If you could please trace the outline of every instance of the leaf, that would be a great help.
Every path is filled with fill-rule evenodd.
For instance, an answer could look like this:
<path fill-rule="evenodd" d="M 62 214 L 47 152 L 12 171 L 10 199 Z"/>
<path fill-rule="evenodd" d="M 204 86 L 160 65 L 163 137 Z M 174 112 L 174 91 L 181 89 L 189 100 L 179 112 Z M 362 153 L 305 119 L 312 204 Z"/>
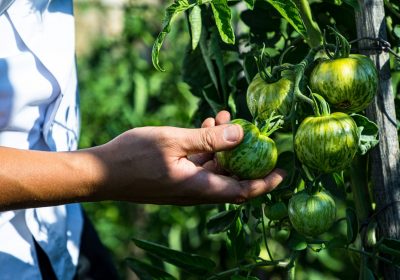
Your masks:
<path fill-rule="evenodd" d="M 396 36 L 396 37 L 400 39 L 400 25 L 395 25 L 394 29 L 393 30 L 393 31 Z"/>
<path fill-rule="evenodd" d="M 136 259 L 132 258 L 127 258 L 126 260 L 127 264 L 132 271 L 142 280 L 172 280 L 177 279 L 160 268 L 159 268 Z"/>
<path fill-rule="evenodd" d="M 307 243 L 305 238 L 301 235 L 293 231 L 292 232 L 288 241 L 288 244 L 287 244 L 290 249 L 297 251 L 305 250 L 307 247 Z"/>
<path fill-rule="evenodd" d="M 163 26 L 162 30 L 157 37 L 153 45 L 152 52 L 152 62 L 155 68 L 160 71 L 164 71 L 164 69 L 160 66 L 159 61 L 159 56 L 160 50 L 167 34 L 171 31 L 171 23 L 175 16 L 182 12 L 187 10 L 195 6 L 195 4 L 191 4 L 186 0 L 175 0 L 175 2 L 169 6 L 166 9 L 163 21 Z"/>
<path fill-rule="evenodd" d="M 233 209 L 235 210 L 230 210 L 221 212 L 217 214 L 209 219 L 206 225 L 207 230 L 209 234 L 213 234 L 226 231 L 229 229 L 236 220 L 240 212 L 238 209 Z"/>
<path fill-rule="evenodd" d="M 351 6 L 356 11 L 360 11 L 360 6 L 358 1 L 356 0 L 343 0 L 343 2 Z"/>
<path fill-rule="evenodd" d="M 392 260 L 394 264 L 399 265 L 400 265 L 400 240 L 393 239 L 389 238 L 383 238 L 377 245 L 377 251 L 389 255 L 393 258 Z"/>
<path fill-rule="evenodd" d="M 248 8 L 251 10 L 255 9 L 254 8 L 255 2 L 255 0 L 245 0 L 246 3 Z"/>
<path fill-rule="evenodd" d="M 322 174 L 320 179 L 323 187 L 329 191 L 331 194 L 345 200 L 346 194 L 344 190 L 344 181 L 343 174 L 341 173 L 330 173 L 326 174 Z"/>
<path fill-rule="evenodd" d="M 336 236 L 338 237 L 335 237 L 328 242 L 326 244 L 326 248 L 333 249 L 341 248 L 345 248 L 347 245 L 347 241 L 344 237 L 340 236 Z"/>
<path fill-rule="evenodd" d="M 202 25 L 201 9 L 199 6 L 195 6 L 190 10 L 189 14 L 189 18 L 191 34 L 192 44 L 192 50 L 196 49 L 197 46 L 201 37 Z"/>
<path fill-rule="evenodd" d="M 346 214 L 347 234 L 347 240 L 348 244 L 352 243 L 355 241 L 358 234 L 359 224 L 358 226 L 358 221 L 355 210 L 352 208 L 347 208 L 346 210 Z"/>
<path fill-rule="evenodd" d="M 366 154 L 367 152 L 379 143 L 379 138 L 378 136 L 379 132 L 378 127 L 374 122 L 370 121 L 367 117 L 357 114 L 352 114 L 351 116 L 356 123 L 359 131 L 359 135 L 360 139 L 358 152 L 362 155 Z"/>
<path fill-rule="evenodd" d="M 360 275 L 359 279 L 362 280 L 375 280 L 375 277 L 372 271 L 371 271 L 365 264 L 360 272 Z"/>
<path fill-rule="evenodd" d="M 228 44 L 234 44 L 235 42 L 235 37 L 231 23 L 231 11 L 228 5 L 228 1 L 226 0 L 215 0 L 211 2 L 211 5 L 213 12 L 215 20 L 220 36 L 222 40 L 223 41 Z"/>
<path fill-rule="evenodd" d="M 133 238 L 132 240 L 136 246 L 140 248 L 169 263 L 186 270 L 194 274 L 201 275 L 209 272 L 215 267 L 215 263 L 211 260 L 207 258 L 197 255 L 183 252 L 171 249 L 162 245 L 157 244 L 149 241 Z"/>
<path fill-rule="evenodd" d="M 301 18 L 300 13 L 297 7 L 293 1 L 291 0 L 267 0 L 267 2 L 271 4 L 282 16 L 284 18 L 290 23 L 297 32 L 305 38 L 307 38 L 307 32 L 302 19 Z"/>

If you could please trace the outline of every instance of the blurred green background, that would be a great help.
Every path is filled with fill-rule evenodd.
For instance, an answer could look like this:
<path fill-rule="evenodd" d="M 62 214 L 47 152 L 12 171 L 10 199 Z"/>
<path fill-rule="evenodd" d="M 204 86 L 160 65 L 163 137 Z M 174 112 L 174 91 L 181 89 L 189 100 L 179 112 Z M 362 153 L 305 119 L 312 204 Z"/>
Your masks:
<path fill-rule="evenodd" d="M 120 1 L 76 1 L 75 6 L 77 37 L 77 52 L 82 114 L 82 124 L 80 148 L 84 148 L 105 143 L 124 131 L 134 127 L 152 125 L 167 125 L 185 127 L 193 126 L 193 116 L 198 104 L 198 99 L 191 94 L 189 86 L 181 80 L 181 64 L 189 39 L 185 19 L 178 19 L 167 39 L 161 53 L 161 59 L 166 72 L 156 72 L 151 63 L 151 48 L 155 38 L 160 30 L 165 7 L 170 3 L 158 0 Z M 208 236 L 205 230 L 205 223 L 208 217 L 216 211 L 215 206 L 182 207 L 147 205 L 138 205 L 127 203 L 104 202 L 83 204 L 85 209 L 95 225 L 104 244 L 109 248 L 118 267 L 122 279 L 137 279 L 124 263 L 125 258 L 131 256 L 140 257 L 143 252 L 134 247 L 129 238 L 135 237 L 153 241 L 177 249 L 210 257 L 216 261 L 221 269 L 226 268 L 226 250 L 222 235 Z M 313 253 L 309 251 L 301 258 L 300 269 L 297 274 L 298 279 L 353 279 L 357 274 L 357 266 L 352 265 L 355 256 L 325 250 L 320 253 Z M 395 88 L 398 116 L 400 105 L 400 73 L 396 72 L 393 81 Z M 190 279 L 170 265 L 165 270 L 180 279 Z M 284 251 L 284 247 L 275 241 L 273 248 L 277 253 Z M 279 274 L 269 273 L 267 279 L 281 279 Z"/>

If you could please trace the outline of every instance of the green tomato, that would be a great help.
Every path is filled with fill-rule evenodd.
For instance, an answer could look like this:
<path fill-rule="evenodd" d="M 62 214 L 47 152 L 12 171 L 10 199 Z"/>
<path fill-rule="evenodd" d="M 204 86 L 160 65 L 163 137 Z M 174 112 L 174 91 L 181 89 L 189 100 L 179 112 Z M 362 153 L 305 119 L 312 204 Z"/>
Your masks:
<path fill-rule="evenodd" d="M 218 152 L 216 154 L 216 158 L 219 165 L 224 169 L 232 174 L 237 176 L 242 179 L 251 179 L 262 178 L 272 171 L 276 164 L 278 155 L 275 143 L 272 139 L 260 132 L 260 130 L 253 124 L 243 119 L 236 119 L 231 121 L 231 123 L 241 125 L 244 132 L 244 136 L 242 142 L 237 146 L 231 150 Z"/>
<path fill-rule="evenodd" d="M 267 120 L 274 110 L 276 114 L 285 116 L 289 114 L 292 106 L 294 82 L 292 76 L 287 73 L 283 73 L 281 79 L 273 83 L 268 83 L 257 73 L 249 85 L 246 97 L 248 108 L 253 117 L 262 120 Z"/>
<path fill-rule="evenodd" d="M 310 194 L 305 191 L 297 193 L 289 200 L 288 209 L 288 216 L 294 228 L 300 233 L 307 236 L 315 236 L 326 232 L 333 224 L 336 218 L 336 208 L 335 201 L 327 191 L 321 191 L 314 194 Z"/>
<path fill-rule="evenodd" d="M 273 239 L 281 243 L 282 243 L 286 242 L 289 238 L 290 234 L 290 230 L 289 228 L 284 226 L 285 227 L 271 227 L 270 230 L 270 234 Z"/>
<path fill-rule="evenodd" d="M 300 161 L 307 166 L 325 173 L 329 173 L 342 170 L 348 166 L 352 161 L 357 151 L 359 142 L 359 137 L 357 125 L 351 117 L 344 113 L 336 112 L 328 115 L 307 117 L 300 125 L 295 136 L 294 143 L 294 148 Z"/>
<path fill-rule="evenodd" d="M 374 64 L 367 56 L 353 54 L 346 58 L 342 58 L 331 60 L 326 59 L 320 62 L 313 70 L 310 77 L 310 85 L 312 90 L 325 98 L 332 106 L 336 110 L 348 113 L 361 111 L 369 105 L 373 99 L 376 93 L 378 85 L 378 74 Z"/>
<path fill-rule="evenodd" d="M 271 205 L 267 205 L 265 208 L 265 216 L 270 220 L 280 220 L 286 217 L 287 217 L 288 213 L 287 207 L 285 203 L 283 202 L 278 202 Z"/>

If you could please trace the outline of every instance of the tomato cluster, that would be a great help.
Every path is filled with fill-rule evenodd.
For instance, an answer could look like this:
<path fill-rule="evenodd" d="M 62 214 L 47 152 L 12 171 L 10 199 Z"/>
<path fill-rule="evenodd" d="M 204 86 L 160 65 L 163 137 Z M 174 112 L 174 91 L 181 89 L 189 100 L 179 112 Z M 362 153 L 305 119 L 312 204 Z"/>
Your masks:
<path fill-rule="evenodd" d="M 262 178 L 272 171 L 276 164 L 278 156 L 277 149 L 268 129 L 259 129 L 266 122 L 270 125 L 269 121 L 274 114 L 279 114 L 293 127 L 294 135 L 293 149 L 298 160 L 301 164 L 300 168 L 305 168 L 315 174 L 324 174 L 342 171 L 350 165 L 359 148 L 360 138 L 360 132 L 353 118 L 348 114 L 364 110 L 372 101 L 378 86 L 378 75 L 374 65 L 368 57 L 361 55 L 351 55 L 347 57 L 331 59 L 321 59 L 312 70 L 309 79 L 309 87 L 313 93 L 308 97 L 303 94 L 296 82 L 296 72 L 285 69 L 280 74 L 280 78 L 274 81 L 266 81 L 259 73 L 254 77 L 247 90 L 247 105 L 255 123 L 240 119 L 231 122 L 242 125 L 245 134 L 243 142 L 232 150 L 217 153 L 216 157 L 218 162 L 224 169 L 242 179 Z M 312 190 L 306 189 L 295 193 L 288 202 L 287 214 L 292 225 L 298 232 L 308 236 L 314 236 L 322 233 L 330 228 L 336 218 L 336 208 L 334 199 L 321 185 Z M 302 118 L 296 117 L 296 104 L 307 98 L 313 107 L 314 115 L 307 115 Z M 274 220 L 278 217 L 271 216 L 272 211 L 267 211 L 267 218 Z M 277 219 L 283 219 L 284 215 L 280 215 Z M 304 98 L 297 98 L 300 94 Z M 330 113 L 330 107 L 334 112 Z"/>

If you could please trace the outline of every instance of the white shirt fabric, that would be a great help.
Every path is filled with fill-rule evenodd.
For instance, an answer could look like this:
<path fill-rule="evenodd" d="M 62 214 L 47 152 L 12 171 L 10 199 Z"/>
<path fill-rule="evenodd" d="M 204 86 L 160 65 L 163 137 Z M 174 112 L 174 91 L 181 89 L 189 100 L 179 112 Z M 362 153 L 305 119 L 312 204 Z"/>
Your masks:
<path fill-rule="evenodd" d="M 72 0 L 16 0 L 0 17 L 0 146 L 49 151 L 74 150 L 77 146 L 79 125 L 79 111 L 77 94 L 74 49 L 74 24 L 72 10 Z M 59 279 L 72 279 L 75 274 L 79 254 L 80 238 L 83 225 L 82 213 L 79 203 L 52 207 L 47 207 L 14 211 L 0 212 L 0 279 L 41 279 L 33 238 L 40 245 L 49 257 L 54 270 Z M 7 4 L 0 0 L 0 7 Z"/>

